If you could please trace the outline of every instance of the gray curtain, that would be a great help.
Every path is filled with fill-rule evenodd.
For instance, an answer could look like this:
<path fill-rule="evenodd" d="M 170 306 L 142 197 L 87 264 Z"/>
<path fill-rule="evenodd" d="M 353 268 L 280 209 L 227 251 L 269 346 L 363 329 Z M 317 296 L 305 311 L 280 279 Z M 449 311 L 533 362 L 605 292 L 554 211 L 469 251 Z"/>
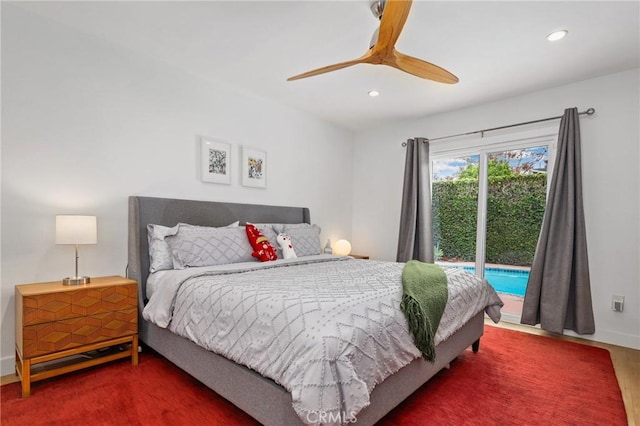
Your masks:
<path fill-rule="evenodd" d="M 595 330 L 590 285 L 582 194 L 580 139 L 579 116 L 576 108 L 566 109 L 561 121 L 558 140 L 557 155 L 551 180 L 549 195 L 524 301 L 521 323 L 533 325 L 540 324 L 542 329 L 552 332 L 562 334 L 565 329 L 570 329 L 580 334 L 593 334 Z"/>
<path fill-rule="evenodd" d="M 425 262 L 433 263 L 434 259 L 433 246 L 430 174 L 429 147 L 428 139 L 422 138 L 416 138 L 407 140 L 405 167 L 397 257 L 397 262 L 406 262 L 413 259 Z"/>

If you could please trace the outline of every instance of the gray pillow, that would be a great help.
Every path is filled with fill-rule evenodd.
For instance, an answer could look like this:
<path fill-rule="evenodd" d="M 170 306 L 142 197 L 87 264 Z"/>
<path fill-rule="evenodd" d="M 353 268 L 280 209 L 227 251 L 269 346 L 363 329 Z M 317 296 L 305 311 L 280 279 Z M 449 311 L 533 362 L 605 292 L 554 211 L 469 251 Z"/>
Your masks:
<path fill-rule="evenodd" d="M 166 240 L 171 250 L 174 269 L 182 269 L 190 267 L 219 265 L 251 261 L 257 260 L 252 255 L 253 250 L 248 240 L 245 227 L 217 228 L 179 225 L 178 232 L 172 236 L 168 236 Z"/>
<path fill-rule="evenodd" d="M 155 224 L 147 224 L 150 263 L 149 273 L 151 273 L 162 270 L 169 270 L 174 269 L 171 249 L 165 240 L 166 237 L 177 234 L 179 225 L 186 226 L 196 226 L 181 223 L 173 227 L 169 227 Z M 226 226 L 225 228 L 236 227 L 240 226 L 238 221 L 237 221 Z"/>
<path fill-rule="evenodd" d="M 321 254 L 320 236 L 321 228 L 316 225 L 304 224 L 286 224 L 282 226 L 274 227 L 277 232 L 285 234 L 291 237 L 291 241 L 296 254 L 298 257 Z"/>

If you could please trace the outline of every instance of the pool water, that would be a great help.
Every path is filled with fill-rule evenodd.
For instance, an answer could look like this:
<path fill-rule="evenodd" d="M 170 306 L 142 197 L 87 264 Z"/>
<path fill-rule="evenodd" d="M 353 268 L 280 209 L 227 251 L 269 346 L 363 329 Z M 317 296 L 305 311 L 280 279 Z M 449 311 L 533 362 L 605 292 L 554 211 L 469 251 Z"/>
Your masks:
<path fill-rule="evenodd" d="M 489 267 L 485 269 L 485 278 L 494 288 L 498 292 L 524 297 L 529 276 L 529 270 L 518 270 L 498 268 Z M 475 267 L 460 266 L 459 268 L 475 273 Z"/>

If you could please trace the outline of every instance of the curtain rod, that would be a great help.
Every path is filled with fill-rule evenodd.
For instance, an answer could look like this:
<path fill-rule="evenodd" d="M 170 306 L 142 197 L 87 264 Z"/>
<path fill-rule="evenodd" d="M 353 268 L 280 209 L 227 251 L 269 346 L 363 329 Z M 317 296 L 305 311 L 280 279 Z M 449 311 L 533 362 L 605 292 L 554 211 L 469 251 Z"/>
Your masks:
<path fill-rule="evenodd" d="M 555 116 L 557 117 L 552 117 L 525 122 L 522 122 L 514 124 L 491 128 L 463 133 L 439 137 L 431 139 L 427 139 L 429 142 L 433 141 L 451 138 L 456 137 L 465 136 L 474 134 L 481 133 L 481 137 L 484 137 L 484 133 L 486 132 L 504 129 L 514 127 L 537 123 L 542 122 L 554 120 L 563 118 L 561 116 Z M 586 111 L 580 112 L 577 114 L 592 116 L 595 112 L 595 108 L 588 108 Z M 406 147 L 407 143 L 403 141 L 402 146 Z"/>

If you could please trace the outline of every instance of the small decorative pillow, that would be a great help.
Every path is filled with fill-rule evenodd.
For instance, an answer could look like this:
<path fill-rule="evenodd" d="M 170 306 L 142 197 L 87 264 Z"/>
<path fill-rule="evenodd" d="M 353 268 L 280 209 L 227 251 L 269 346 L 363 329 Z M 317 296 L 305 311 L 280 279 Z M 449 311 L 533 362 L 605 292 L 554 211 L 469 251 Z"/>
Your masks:
<path fill-rule="evenodd" d="M 274 246 L 272 246 L 267 237 L 264 236 L 256 226 L 248 222 L 245 227 L 248 240 L 254 250 L 251 256 L 258 258 L 262 262 L 278 259 Z"/>
<path fill-rule="evenodd" d="M 297 258 L 295 251 L 291 242 L 291 238 L 283 234 L 278 234 L 277 241 L 280 246 L 282 250 L 283 256 L 284 259 Z"/>
<path fill-rule="evenodd" d="M 301 224 L 286 224 L 280 229 L 276 229 L 277 232 L 285 234 L 291 237 L 291 241 L 298 257 L 321 254 L 322 250 L 320 240 L 320 234 L 321 230 L 319 226 L 303 223 Z"/>
<path fill-rule="evenodd" d="M 268 240 L 272 247 L 276 250 L 276 254 L 280 257 L 281 253 L 276 237 L 277 237 L 277 233 L 274 228 L 273 224 L 261 223 L 256 223 L 246 222 L 253 224 Z"/>

